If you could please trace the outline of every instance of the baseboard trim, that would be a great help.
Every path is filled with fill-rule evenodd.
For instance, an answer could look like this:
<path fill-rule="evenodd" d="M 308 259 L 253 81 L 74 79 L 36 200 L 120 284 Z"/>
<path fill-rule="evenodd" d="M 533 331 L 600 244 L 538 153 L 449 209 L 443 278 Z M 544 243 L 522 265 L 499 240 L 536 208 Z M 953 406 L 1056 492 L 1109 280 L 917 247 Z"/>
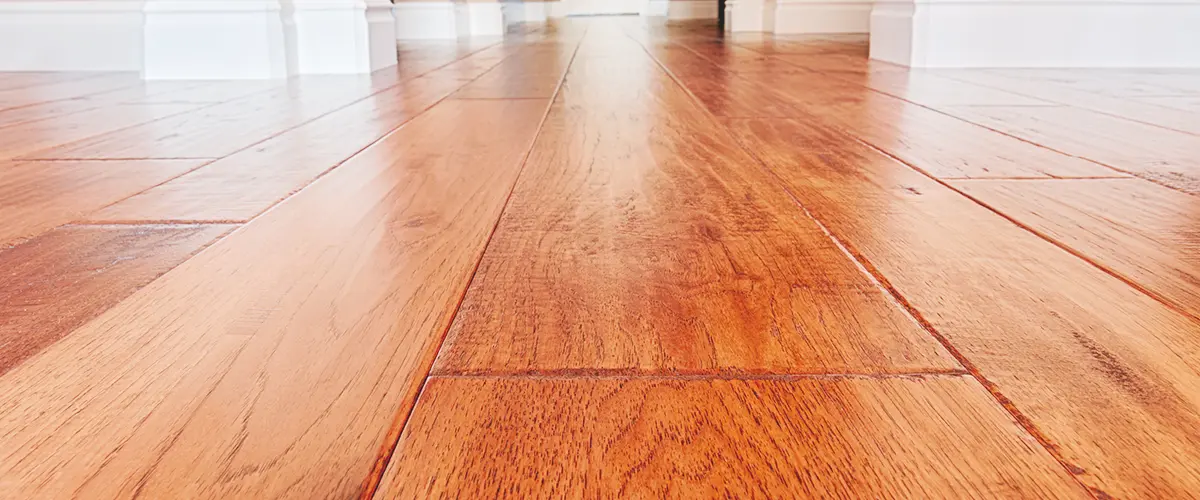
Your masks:
<path fill-rule="evenodd" d="M 147 79 L 257 79 L 282 78 L 288 75 L 288 51 L 280 3 L 274 0 L 158 1 L 151 0 L 145 4 L 144 55 L 143 77 Z"/>
<path fill-rule="evenodd" d="M 962 68 L 995 67 L 1200 68 L 1200 21 L 1200 4 L 1190 0 L 1161 0 L 1151 3 L 1105 0 L 1070 2 L 1031 0 L 1020 2 L 986 0 L 969 2 L 959 1 L 877 2 L 872 13 L 871 58 L 916 67 Z"/>
<path fill-rule="evenodd" d="M 0 0 L 0 48 L 0 71 L 138 71 L 142 69 L 143 47 L 143 1 L 109 0 L 60 1 L 48 0 Z"/>
<path fill-rule="evenodd" d="M 780 0 L 776 3 L 774 17 L 774 32 L 778 34 L 864 33 L 869 33 L 871 20 L 872 2 L 853 1 L 831 2 L 827 1 L 815 2 Z"/>
<path fill-rule="evenodd" d="M 284 13 L 289 58 L 289 74 L 352 74 L 367 73 L 397 64 L 396 35 L 391 3 L 384 0 L 350 1 L 341 0 L 294 0 L 287 4 Z"/>
<path fill-rule="evenodd" d="M 453 39 L 459 36 L 456 10 L 454 4 L 448 1 L 432 2 L 402 2 L 394 3 L 393 10 L 396 37 L 400 40 L 440 39 Z"/>
<path fill-rule="evenodd" d="M 718 2 L 715 0 L 669 0 L 667 3 L 667 18 L 671 20 L 710 19 L 716 19 L 718 16 Z"/>

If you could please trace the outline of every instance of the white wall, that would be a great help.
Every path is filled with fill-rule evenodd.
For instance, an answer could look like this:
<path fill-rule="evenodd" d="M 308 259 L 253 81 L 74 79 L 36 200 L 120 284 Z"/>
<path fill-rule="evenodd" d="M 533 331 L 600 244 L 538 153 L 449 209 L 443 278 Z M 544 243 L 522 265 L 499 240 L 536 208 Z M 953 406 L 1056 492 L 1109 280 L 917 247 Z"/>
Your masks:
<path fill-rule="evenodd" d="M 901 2 L 882 1 L 875 4 L 871 20 L 871 58 L 917 67 L 1165 67 L 1169 68 L 1200 67 L 1200 3 L 1195 0 L 1053 0 L 921 0 Z"/>

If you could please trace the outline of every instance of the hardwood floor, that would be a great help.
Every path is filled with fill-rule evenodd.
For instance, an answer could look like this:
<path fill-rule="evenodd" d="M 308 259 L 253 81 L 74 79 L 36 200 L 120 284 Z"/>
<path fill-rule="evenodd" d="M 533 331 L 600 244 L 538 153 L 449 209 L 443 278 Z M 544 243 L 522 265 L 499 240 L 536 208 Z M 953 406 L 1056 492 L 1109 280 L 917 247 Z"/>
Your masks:
<path fill-rule="evenodd" d="M 309 77 L 260 82 L 145 82 L 123 73 L 0 73 L 0 498 L 610 498 L 615 497 L 1188 498 L 1200 489 L 1200 164 L 1200 73 L 1184 70 L 913 70 L 866 59 L 866 44 L 854 36 L 721 35 L 707 23 L 661 24 L 634 18 L 592 18 L 526 26 L 501 38 L 400 44 L 401 66 L 367 76 Z"/>

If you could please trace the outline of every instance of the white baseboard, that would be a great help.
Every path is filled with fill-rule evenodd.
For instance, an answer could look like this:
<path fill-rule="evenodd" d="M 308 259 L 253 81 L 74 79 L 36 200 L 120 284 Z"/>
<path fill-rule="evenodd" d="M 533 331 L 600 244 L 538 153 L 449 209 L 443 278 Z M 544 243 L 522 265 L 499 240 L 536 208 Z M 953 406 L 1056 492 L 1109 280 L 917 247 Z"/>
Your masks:
<path fill-rule="evenodd" d="M 774 16 L 774 32 L 778 34 L 833 33 L 868 33 L 870 28 L 872 1 L 840 1 L 834 0 L 814 1 L 777 0 Z"/>
<path fill-rule="evenodd" d="M 396 35 L 391 3 L 384 0 L 353 1 L 341 0 L 293 0 L 285 5 L 285 21 L 289 58 L 289 72 L 293 74 L 348 74 L 367 73 L 397 64 Z"/>
<path fill-rule="evenodd" d="M 673 20 L 702 19 L 716 19 L 718 16 L 718 2 L 715 0 L 670 0 L 668 3 L 667 18 Z"/>
<path fill-rule="evenodd" d="M 564 2 L 560 0 L 558 1 L 544 2 L 548 19 L 549 18 L 562 18 L 568 15 Z"/>
<path fill-rule="evenodd" d="M 446 1 L 422 2 L 409 2 L 405 1 L 394 4 L 393 9 L 396 37 L 401 40 L 428 39 L 453 39 L 459 36 L 456 10 L 454 4 Z"/>
<path fill-rule="evenodd" d="M 502 36 L 505 32 L 505 22 L 501 3 L 497 1 L 470 1 L 456 4 L 458 30 L 460 34 L 469 34 L 469 36 Z"/>
<path fill-rule="evenodd" d="M 143 76 L 147 79 L 247 79 L 282 78 L 288 75 L 288 57 L 280 3 L 274 0 L 149 0 L 145 6 L 145 43 Z"/>
<path fill-rule="evenodd" d="M 0 71 L 139 71 L 142 67 L 142 43 L 143 5 L 142 1 L 110 0 L 89 0 L 67 1 L 45 0 L 0 0 Z"/>
<path fill-rule="evenodd" d="M 669 0 L 648 0 L 643 3 L 643 9 L 640 14 L 643 16 L 667 16 L 669 12 Z"/>
<path fill-rule="evenodd" d="M 398 2 L 393 7 L 396 38 L 402 40 L 437 39 L 451 39 L 468 36 L 497 36 L 505 34 L 505 10 L 500 2 L 470 2 L 454 3 L 442 0 L 430 2 Z"/>
<path fill-rule="evenodd" d="M 1130 67 L 1197 68 L 1200 64 L 1200 3 L 1190 0 L 1157 0 L 1152 3 L 1114 0 L 1047 1 L 1041 0 L 1011 1 L 984 0 L 970 2 L 956 1 L 878 2 L 872 15 L 871 57 L 899 64 L 921 67 Z"/>
<path fill-rule="evenodd" d="M 504 2 L 502 5 L 504 16 L 505 24 L 522 23 L 533 23 L 546 21 L 549 16 L 549 9 L 547 2 L 527 1 L 521 2 Z"/>
<path fill-rule="evenodd" d="M 726 30 L 733 32 L 774 32 L 775 0 L 728 0 L 726 6 Z"/>
<path fill-rule="evenodd" d="M 647 0 L 562 0 L 563 7 L 566 11 L 566 15 L 571 16 L 614 15 L 640 14 L 643 10 Z"/>

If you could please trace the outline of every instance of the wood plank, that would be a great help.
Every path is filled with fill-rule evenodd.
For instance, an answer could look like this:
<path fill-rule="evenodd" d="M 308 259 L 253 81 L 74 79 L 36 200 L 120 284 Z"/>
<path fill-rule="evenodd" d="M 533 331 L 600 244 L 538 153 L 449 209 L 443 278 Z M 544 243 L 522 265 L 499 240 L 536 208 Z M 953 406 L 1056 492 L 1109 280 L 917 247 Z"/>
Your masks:
<path fill-rule="evenodd" d="M 1195 152 L 1200 150 L 1200 137 L 1155 127 L 1086 110 L 1068 107 L 1014 107 L 987 106 L 983 107 L 952 107 L 948 112 L 963 118 L 1070 155 L 1090 159 L 1160 184 L 1193 194 L 1200 194 L 1200 159 Z"/>
<path fill-rule="evenodd" d="M 888 299 L 720 128 L 631 41 L 618 41 L 590 31 L 578 54 L 456 319 L 434 369 L 436 373 L 632 372 L 637 373 L 788 373 L 948 371 L 959 367 L 943 348 Z"/>
<path fill-rule="evenodd" d="M 1182 193 L 1138 179 L 1039 182 L 1023 181 L 954 182 L 956 187 L 1016 220 L 1069 247 L 1160 296 L 1196 317 L 1200 317 L 1200 242 L 1196 237 L 1195 220 L 1200 210 L 1200 198 Z"/>
<path fill-rule="evenodd" d="M 1200 486 L 1200 390 L 1199 325 L 1126 284 L 907 167 L 844 138 L 830 142 L 825 150 L 790 148 L 792 141 L 817 142 L 829 132 L 809 132 L 810 123 L 780 120 L 775 126 L 781 135 L 762 137 L 742 132 L 746 146 L 775 171 L 808 210 L 893 288 L 1029 421 L 1083 482 L 1100 495 L 1158 498 L 1188 496 Z"/>
<path fill-rule="evenodd" d="M 271 138 L 253 147 L 236 153 L 92 214 L 89 221 L 246 221 L 299 190 L 321 174 L 328 171 L 433 105 L 462 84 L 458 81 L 432 77 L 415 79 Z"/>
<path fill-rule="evenodd" d="M 134 87 L 141 84 L 140 76 L 136 73 L 107 73 L 84 79 L 67 79 L 62 81 L 46 82 L 40 84 L 7 90 L 0 90 L 0 109 L 4 109 L 51 101 L 75 98 L 106 91 L 129 87 Z"/>
<path fill-rule="evenodd" d="M 78 220 L 87 214 L 198 167 L 203 163 L 192 160 L 132 160 L 107 162 L 88 161 L 0 163 L 0 247 L 34 236 L 54 227 Z"/>
<path fill-rule="evenodd" d="M 856 74 L 840 73 L 840 78 L 910 102 L 927 106 L 986 105 L 1035 106 L 1054 105 L 1051 102 L 997 89 L 942 77 L 918 70 L 903 72 L 868 72 Z"/>
<path fill-rule="evenodd" d="M 1047 452 L 1021 430 L 977 382 L 963 377 L 791 380 L 501 379 L 433 378 L 428 384 L 395 453 L 376 498 L 962 498 L 1088 498 L 1087 494 Z"/>
<path fill-rule="evenodd" d="M 0 91 L 5 91 L 29 87 L 46 85 L 112 75 L 112 73 L 102 72 L 0 72 Z"/>
<path fill-rule="evenodd" d="M 140 85 L 73 99 L 59 100 L 0 111 L 0 128 L 33 121 L 50 119 L 109 106 L 120 107 L 127 105 L 158 104 L 203 104 L 220 102 L 264 91 L 279 83 L 252 81 L 215 82 L 180 81 L 150 81 Z"/>
<path fill-rule="evenodd" d="M 192 255 L 229 230 L 233 226 L 207 225 L 178 225 L 174 226 L 69 226 L 53 230 L 14 248 L 0 251 L 0 321 L 0 374 L 4 373 L 98 315 Z"/>
<path fill-rule="evenodd" d="M 0 161 L 18 157 L 44 149 L 130 127 L 194 110 L 200 109 L 204 104 L 151 104 L 137 106 L 102 108 L 58 117 L 52 120 L 42 120 L 0 130 Z"/>
<path fill-rule="evenodd" d="M 1194 115 L 1200 112 L 1200 96 L 1192 97 L 1174 96 L 1168 97 L 1143 97 L 1134 99 L 1138 102 L 1143 102 L 1159 106 L 1172 108 L 1190 112 Z M 1194 118 L 1199 120 L 1200 118 Z"/>
<path fill-rule="evenodd" d="M 687 89 L 715 116 L 727 118 L 773 117 L 799 117 L 808 115 L 799 106 L 778 95 L 775 89 L 738 76 L 734 72 L 712 62 L 681 46 L 668 46 L 651 49 L 650 53 L 668 71 L 682 82 Z M 772 72 L 764 74 L 769 78 L 776 74 Z"/>
<path fill-rule="evenodd" d="M 497 218 L 546 107 L 546 101 L 451 100 L 442 103 L 306 189 L 169 272 L 59 342 L 0 377 L 0 474 L 4 496 L 193 498 L 356 497 L 363 493 L 383 446 L 395 443 L 391 425 L 407 414 L 444 331 Z"/>
<path fill-rule="evenodd" d="M 553 96 L 570 60 L 574 49 L 573 45 L 563 46 L 554 45 L 546 47 L 536 46 L 530 49 L 523 50 L 507 58 L 487 72 L 454 94 L 454 98 L 549 98 Z"/>
<path fill-rule="evenodd" d="M 1143 97 L 1115 96 L 1086 91 L 1062 82 L 1021 78 L 1019 74 L 998 73 L 994 71 L 942 70 L 958 80 L 978 82 L 985 85 L 1039 98 L 1044 100 L 1090 110 L 1174 130 L 1200 135 L 1200 117 L 1187 111 L 1153 104 L 1155 99 L 1187 99 L 1187 97 Z"/>
<path fill-rule="evenodd" d="M 202 108 L 195 111 L 50 148 L 24 156 L 31 159 L 188 158 L 221 158 L 396 85 L 395 78 L 374 79 L 357 76 L 307 77 L 289 80 L 287 85 L 270 91 Z"/>

